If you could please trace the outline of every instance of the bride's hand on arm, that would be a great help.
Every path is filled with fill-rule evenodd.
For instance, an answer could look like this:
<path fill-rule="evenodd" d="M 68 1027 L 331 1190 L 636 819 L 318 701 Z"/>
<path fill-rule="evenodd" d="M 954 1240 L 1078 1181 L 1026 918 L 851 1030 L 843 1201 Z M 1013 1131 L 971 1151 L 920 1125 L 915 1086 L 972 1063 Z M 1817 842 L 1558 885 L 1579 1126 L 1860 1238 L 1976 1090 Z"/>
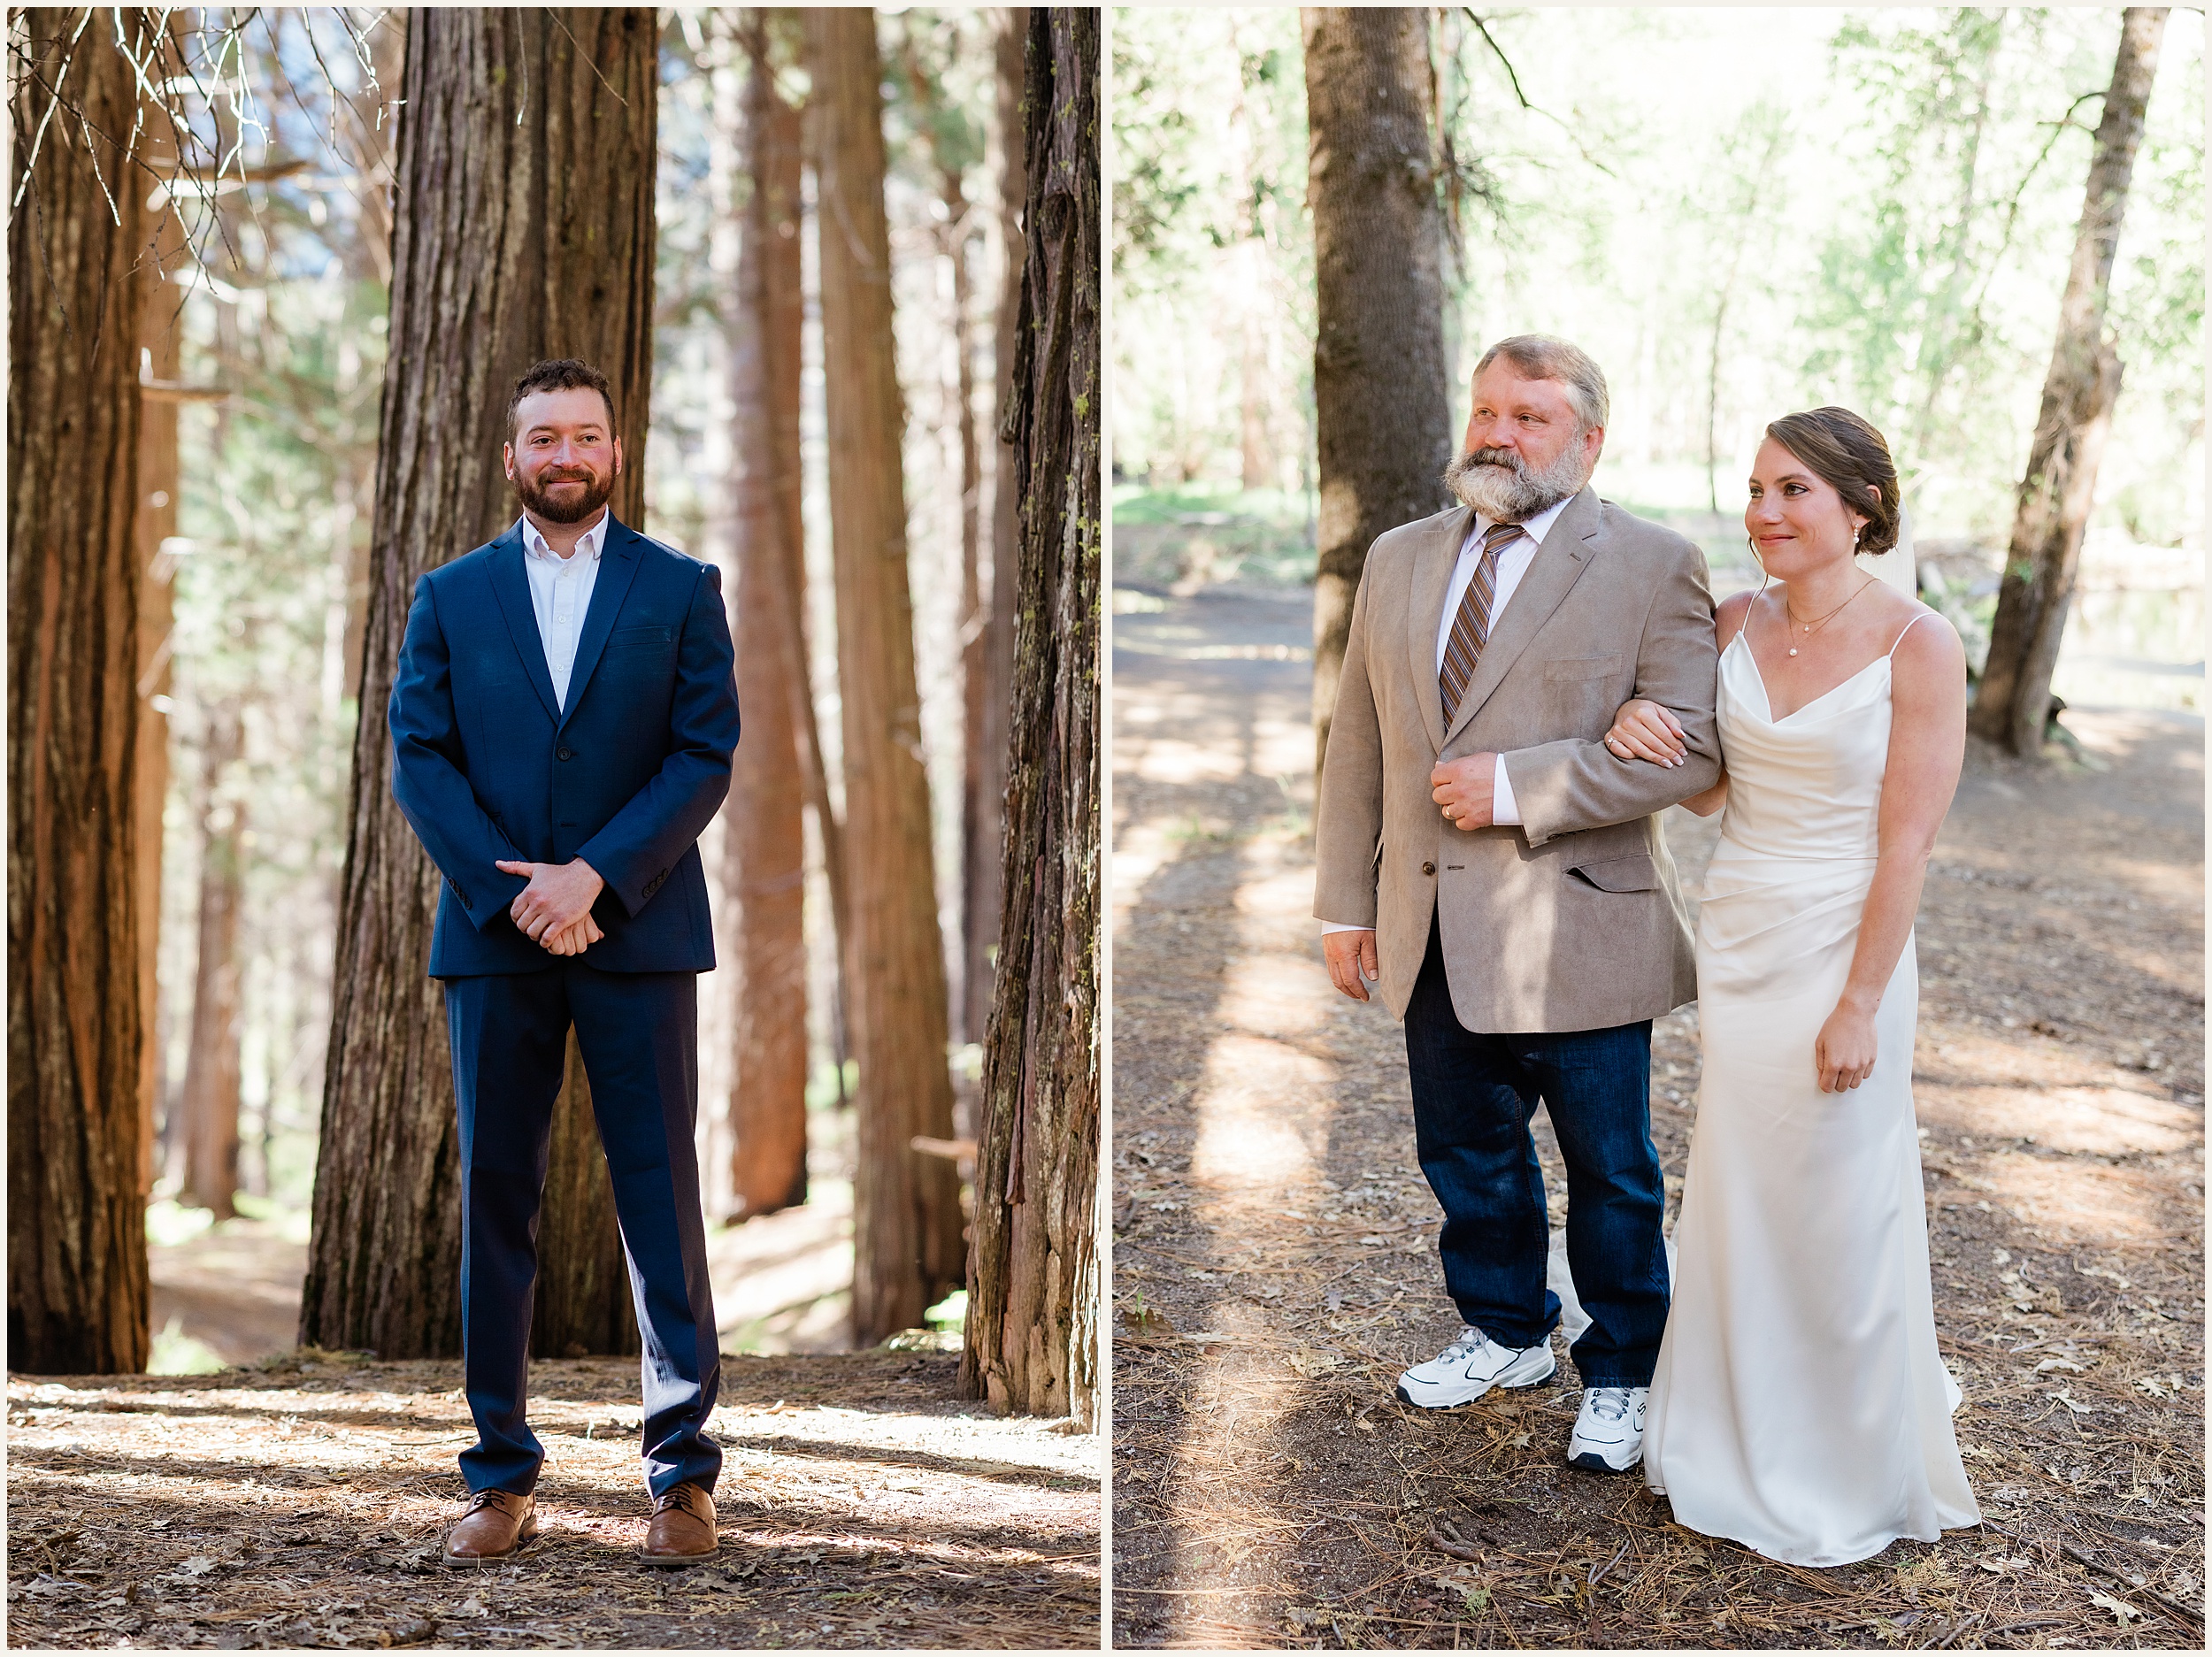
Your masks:
<path fill-rule="evenodd" d="M 1681 723 L 1672 711 L 1648 699 L 1634 698 L 1622 705 L 1603 740 L 1608 750 L 1619 759 L 1637 759 L 1668 767 L 1682 764 L 1688 752 Z"/>
<path fill-rule="evenodd" d="M 1608 750 L 1620 759 L 1642 761 L 1671 767 L 1681 763 L 1688 750 L 1680 722 L 1670 710 L 1647 699 L 1638 698 L 1623 704 L 1603 741 Z M 1679 802 L 1685 808 L 1701 817 L 1710 816 L 1725 802 L 1727 781 L 1724 771 L 1714 787 Z"/>

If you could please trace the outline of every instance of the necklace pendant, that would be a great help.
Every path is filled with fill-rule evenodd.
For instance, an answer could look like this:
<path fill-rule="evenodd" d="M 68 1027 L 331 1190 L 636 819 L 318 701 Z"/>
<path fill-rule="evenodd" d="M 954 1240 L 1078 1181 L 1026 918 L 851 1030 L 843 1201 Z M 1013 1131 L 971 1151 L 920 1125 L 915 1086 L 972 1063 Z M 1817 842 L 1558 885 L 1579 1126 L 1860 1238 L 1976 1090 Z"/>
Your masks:
<path fill-rule="evenodd" d="M 1796 648 L 1791 648 L 1787 653 L 1789 656 L 1795 657 L 1799 653 Z"/>

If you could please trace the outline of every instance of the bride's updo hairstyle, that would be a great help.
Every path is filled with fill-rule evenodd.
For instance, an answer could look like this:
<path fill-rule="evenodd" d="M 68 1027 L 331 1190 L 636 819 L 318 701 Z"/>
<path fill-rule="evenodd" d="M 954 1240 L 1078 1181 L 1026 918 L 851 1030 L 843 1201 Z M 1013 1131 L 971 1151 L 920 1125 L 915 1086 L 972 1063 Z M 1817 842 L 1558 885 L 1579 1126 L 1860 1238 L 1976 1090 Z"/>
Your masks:
<path fill-rule="evenodd" d="M 1894 464 L 1883 434 L 1862 417 L 1840 407 L 1826 406 L 1809 411 L 1786 415 L 1769 425 L 1765 433 L 1835 489 L 1847 506 L 1868 518 L 1857 544 L 1859 553 L 1886 553 L 1897 544 L 1900 524 L 1901 492 Z"/>

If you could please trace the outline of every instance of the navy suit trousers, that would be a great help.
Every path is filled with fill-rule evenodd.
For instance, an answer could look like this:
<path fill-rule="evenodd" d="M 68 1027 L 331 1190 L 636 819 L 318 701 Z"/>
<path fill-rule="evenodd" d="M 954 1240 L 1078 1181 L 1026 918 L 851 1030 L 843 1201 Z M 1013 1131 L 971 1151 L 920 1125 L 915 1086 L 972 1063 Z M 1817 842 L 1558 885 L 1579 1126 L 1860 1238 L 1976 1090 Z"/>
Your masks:
<path fill-rule="evenodd" d="M 1578 1295 L 1592 1321 L 1571 1351 L 1584 1386 L 1648 1386 L 1670 1306 L 1670 1284 L 1663 1242 L 1663 1185 L 1648 1119 L 1650 1022 L 1572 1032 L 1477 1033 L 1461 1026 L 1453 1007 L 1437 924 L 1433 919 L 1426 955 L 1404 1019 L 1419 1161 L 1446 1216 L 1439 1241 L 1448 1291 L 1465 1322 L 1509 1348 L 1540 1343 L 1561 1321 L 1560 1302 L 1546 1285 L 1549 1234 L 1545 1185 L 1529 1125 L 1540 1100 L 1548 1109 L 1567 1171 L 1567 1257 Z"/>
<path fill-rule="evenodd" d="M 643 1454 L 649 1489 L 656 1497 L 687 1481 L 714 1488 L 722 1454 L 704 1431 L 718 1392 L 719 1365 L 694 1138 L 697 1089 L 695 973 L 603 972 L 572 956 L 537 972 L 452 978 L 444 984 L 457 1106 L 463 1183 L 462 1294 L 465 1389 L 480 1438 L 459 1460 L 470 1490 L 532 1491 L 544 1453 L 526 1422 L 526 1371 L 537 1260 L 536 1239 L 553 1108 L 564 1077 L 566 1032 L 573 1023 L 610 1173 L 642 1342 Z"/>

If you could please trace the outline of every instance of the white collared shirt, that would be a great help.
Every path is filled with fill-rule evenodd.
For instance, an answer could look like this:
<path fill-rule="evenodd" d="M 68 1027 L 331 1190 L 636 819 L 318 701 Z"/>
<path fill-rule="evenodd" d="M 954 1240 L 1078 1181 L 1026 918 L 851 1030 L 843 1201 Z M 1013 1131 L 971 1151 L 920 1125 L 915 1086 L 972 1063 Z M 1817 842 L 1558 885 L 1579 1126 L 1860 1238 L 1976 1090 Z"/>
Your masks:
<path fill-rule="evenodd" d="M 580 539 L 573 552 L 565 558 L 555 552 L 526 515 L 519 521 L 533 607 L 557 703 L 565 710 L 568 687 L 580 637 L 595 586 L 611 512 L 603 507 L 598 519 Z"/>
<path fill-rule="evenodd" d="M 1574 497 L 1571 495 L 1528 518 L 1521 526 L 1523 533 L 1499 552 L 1490 621 L 1493 632 L 1554 525 Z M 1436 642 L 1436 664 L 1440 677 L 1455 618 L 1483 556 L 1483 536 L 1494 521 L 1477 512 L 1472 518 L 1448 583 Z M 1496 757 L 1494 777 L 1493 825 L 1502 826 L 1521 825 L 1522 820 L 1507 772 L 1504 755 Z M 1322 932 L 1372 929 L 1348 924 L 1324 922 Z"/>

